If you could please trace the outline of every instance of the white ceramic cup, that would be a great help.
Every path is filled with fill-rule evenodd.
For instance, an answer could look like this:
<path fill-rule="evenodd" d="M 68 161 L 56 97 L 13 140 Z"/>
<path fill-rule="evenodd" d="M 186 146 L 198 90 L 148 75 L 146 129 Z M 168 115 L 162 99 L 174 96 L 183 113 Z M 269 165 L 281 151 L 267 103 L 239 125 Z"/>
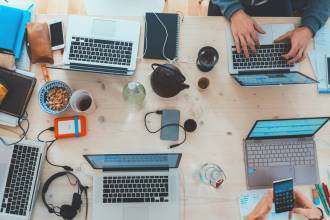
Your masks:
<path fill-rule="evenodd" d="M 88 114 L 92 113 L 96 110 L 96 106 L 95 101 L 93 97 L 90 92 L 83 90 L 77 90 L 75 91 L 74 91 L 70 99 L 70 105 L 73 110 L 78 113 L 84 113 Z"/>

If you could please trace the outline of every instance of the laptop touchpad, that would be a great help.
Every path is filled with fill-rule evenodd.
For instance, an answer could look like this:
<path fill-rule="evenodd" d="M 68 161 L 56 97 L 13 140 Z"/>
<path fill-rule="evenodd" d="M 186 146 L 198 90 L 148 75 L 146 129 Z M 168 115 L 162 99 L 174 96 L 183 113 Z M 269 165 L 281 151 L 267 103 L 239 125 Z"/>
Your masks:
<path fill-rule="evenodd" d="M 146 220 L 150 219 L 148 217 L 149 215 L 148 208 L 124 208 L 124 220 Z"/>
<path fill-rule="evenodd" d="M 111 37 L 115 36 L 116 32 L 116 23 L 115 21 L 98 19 L 94 19 L 93 22 L 92 35 L 101 36 Z"/>

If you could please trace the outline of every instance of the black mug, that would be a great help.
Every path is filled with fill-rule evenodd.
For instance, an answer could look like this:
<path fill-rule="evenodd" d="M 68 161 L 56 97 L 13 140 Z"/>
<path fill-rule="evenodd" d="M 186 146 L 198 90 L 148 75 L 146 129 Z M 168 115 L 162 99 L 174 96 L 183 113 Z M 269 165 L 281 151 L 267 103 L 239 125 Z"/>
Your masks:
<path fill-rule="evenodd" d="M 208 46 L 207 46 L 200 49 L 198 55 L 196 62 L 197 67 L 203 72 L 208 72 L 213 69 L 214 65 L 215 66 L 219 59 L 219 55 L 216 49 L 212 47 Z"/>

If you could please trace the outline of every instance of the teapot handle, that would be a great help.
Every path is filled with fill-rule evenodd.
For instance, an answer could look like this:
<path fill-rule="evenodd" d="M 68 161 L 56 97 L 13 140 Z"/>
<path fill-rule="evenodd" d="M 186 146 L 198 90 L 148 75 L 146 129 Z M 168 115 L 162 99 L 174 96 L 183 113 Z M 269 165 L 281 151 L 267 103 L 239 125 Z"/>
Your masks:
<path fill-rule="evenodd" d="M 151 66 L 154 71 L 155 69 L 155 65 L 157 67 L 161 67 L 165 68 L 170 71 L 174 72 L 174 71 L 170 68 L 166 66 L 161 64 L 153 63 Z M 174 73 L 176 73 L 181 77 L 182 81 L 185 81 L 186 79 L 184 75 L 180 72 L 176 72 Z"/>

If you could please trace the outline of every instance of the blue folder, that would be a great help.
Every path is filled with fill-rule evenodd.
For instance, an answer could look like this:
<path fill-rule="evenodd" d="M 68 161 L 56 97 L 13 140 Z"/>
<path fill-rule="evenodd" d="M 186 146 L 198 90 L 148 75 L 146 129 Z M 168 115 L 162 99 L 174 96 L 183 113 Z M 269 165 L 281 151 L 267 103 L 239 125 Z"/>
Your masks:
<path fill-rule="evenodd" d="M 26 25 L 31 19 L 31 11 L 25 11 L 20 9 L 9 7 L 0 4 L 0 19 L 1 23 L 0 34 L 0 48 L 6 49 L 12 51 L 15 55 L 16 59 L 20 59 L 22 48 L 24 41 L 24 37 L 25 33 Z"/>

